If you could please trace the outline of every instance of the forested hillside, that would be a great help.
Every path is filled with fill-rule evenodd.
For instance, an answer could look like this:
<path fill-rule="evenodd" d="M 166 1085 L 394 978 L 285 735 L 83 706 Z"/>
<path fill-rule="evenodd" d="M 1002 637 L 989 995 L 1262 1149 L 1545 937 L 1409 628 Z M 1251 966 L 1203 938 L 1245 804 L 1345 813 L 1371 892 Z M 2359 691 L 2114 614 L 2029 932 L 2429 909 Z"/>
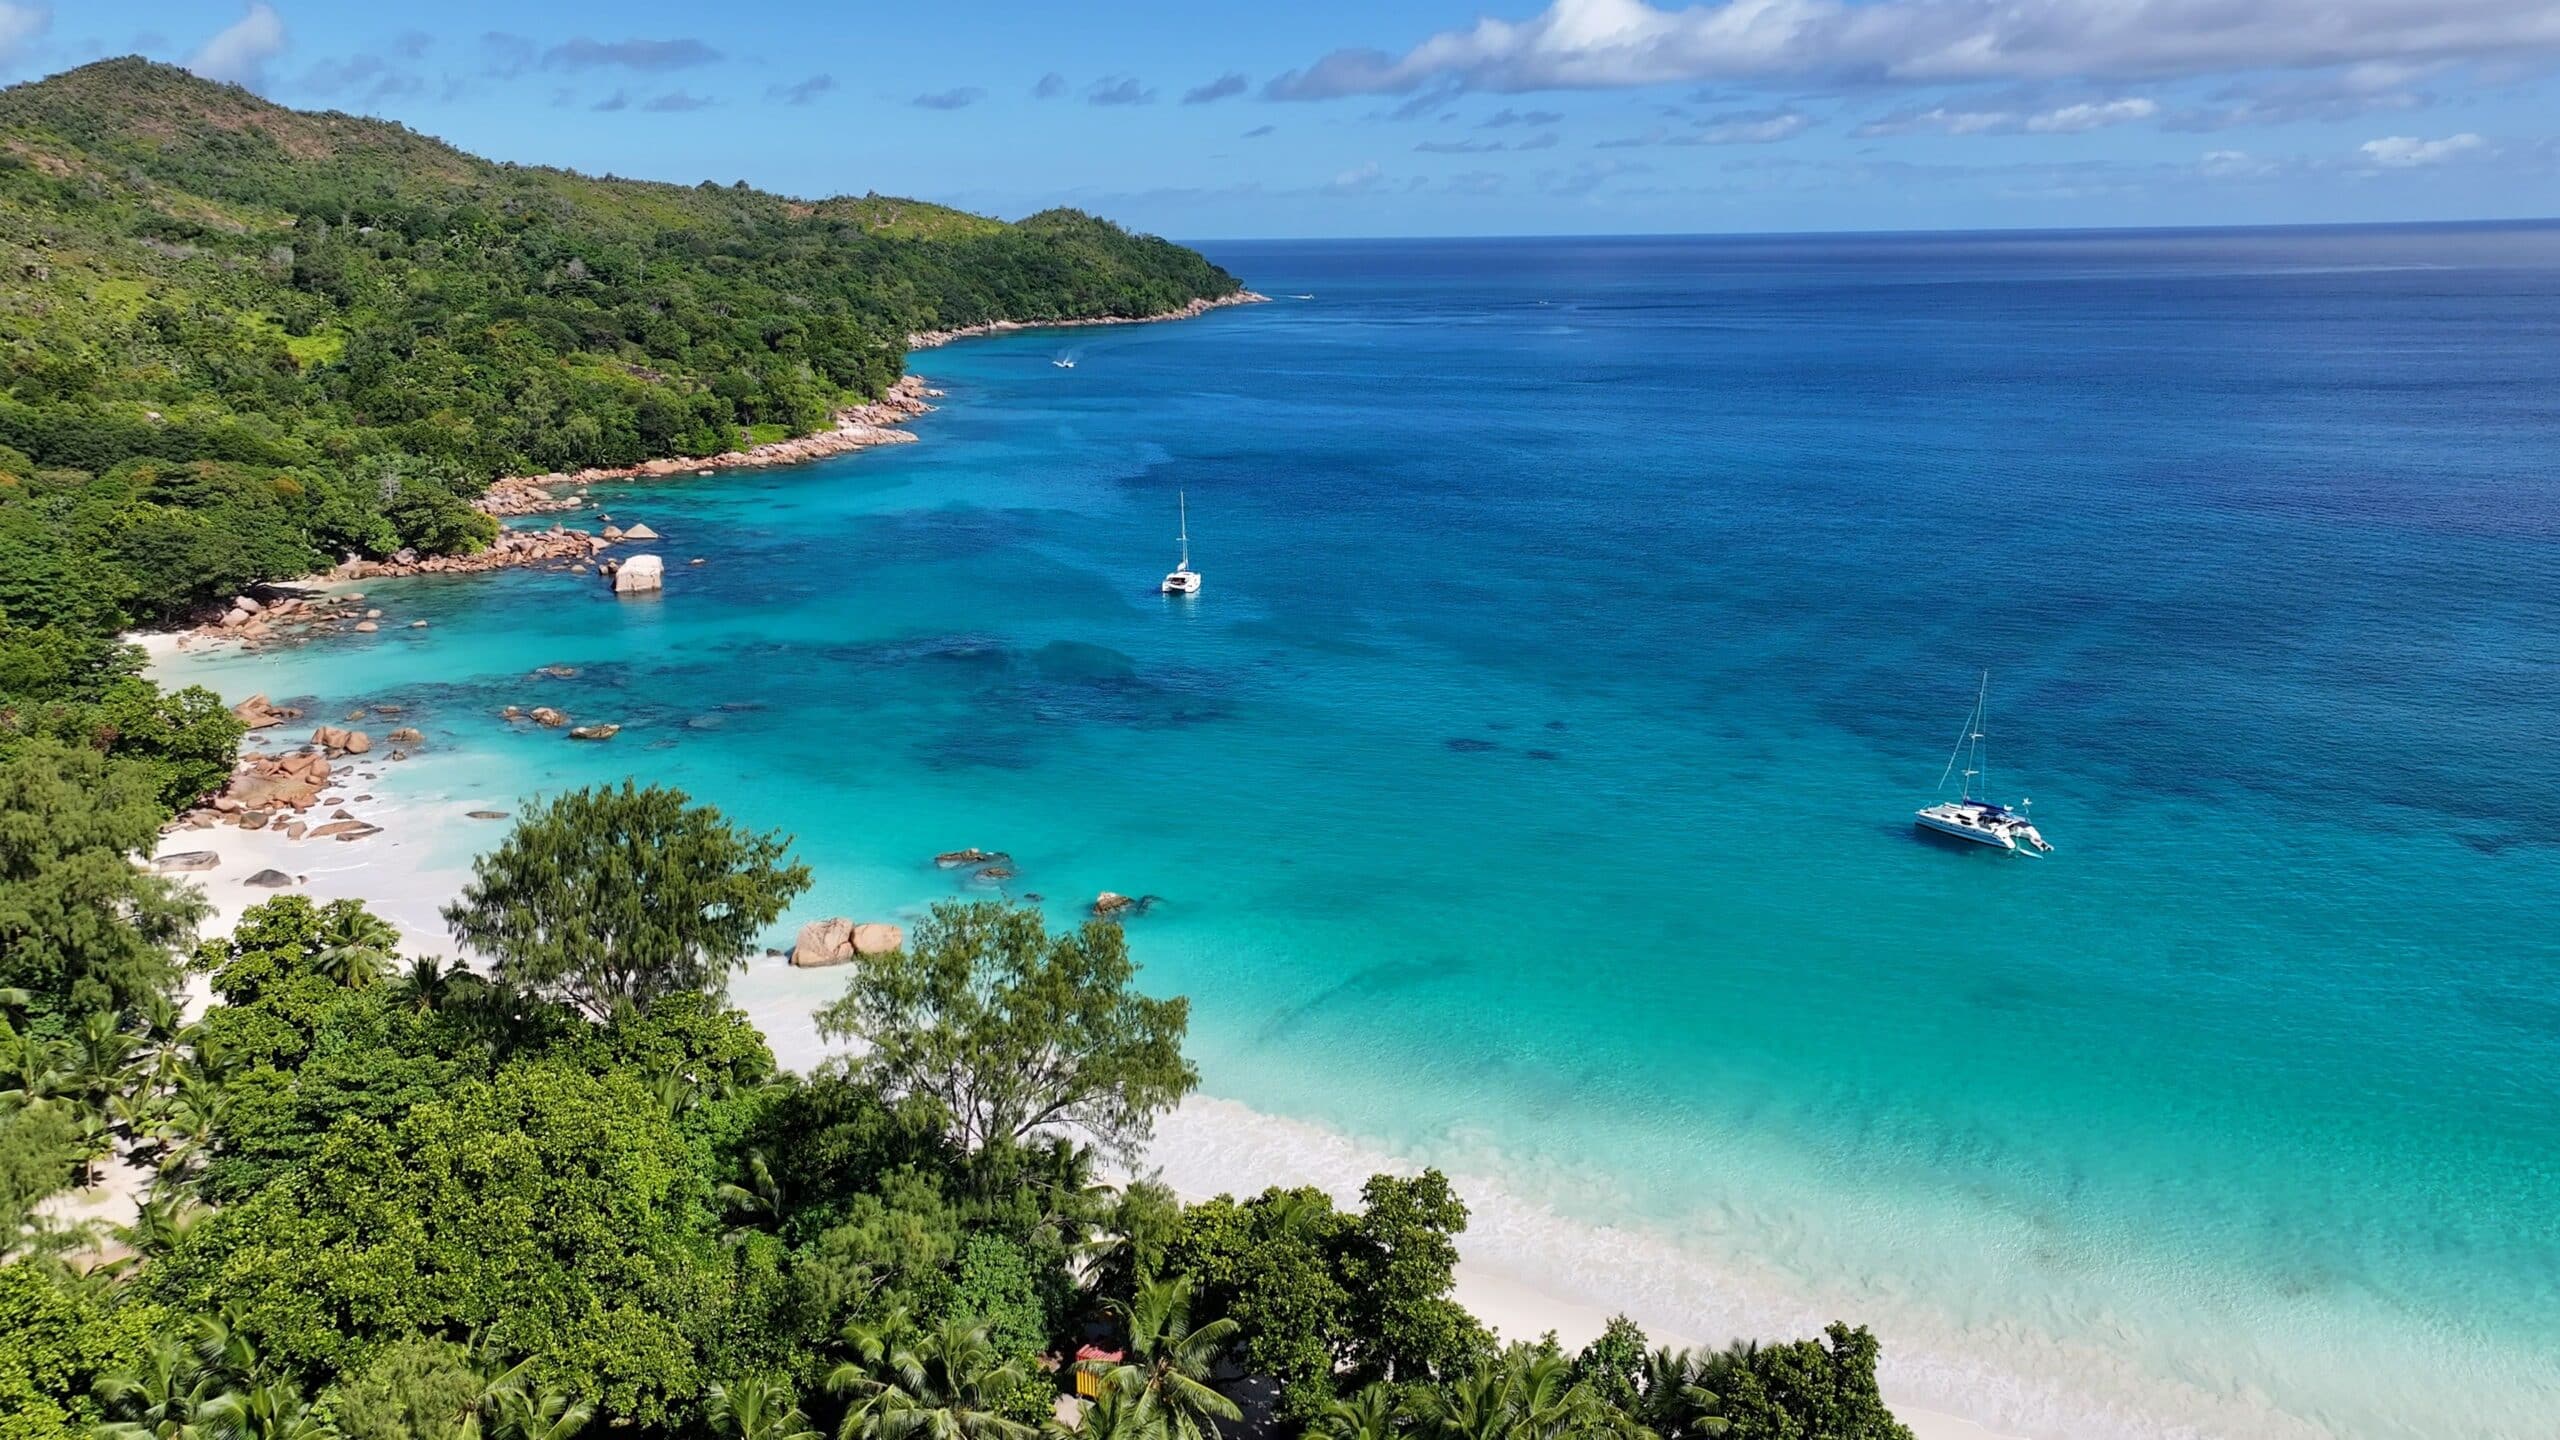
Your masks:
<path fill-rule="evenodd" d="M 494 475 L 700 454 L 822 427 L 840 404 L 874 397 L 901 373 L 907 333 L 992 320 L 1146 315 L 1237 290 L 1237 281 L 1194 252 L 1067 210 L 1008 224 L 914 201 L 868 196 L 807 203 L 734 185 L 673 186 L 488 162 L 386 121 L 291 111 L 167 66 L 126 58 L 0 92 L 0 607 L 14 623 L 82 626 L 170 616 L 252 581 L 302 573 L 346 553 L 471 550 L 490 534 L 460 503 Z"/>

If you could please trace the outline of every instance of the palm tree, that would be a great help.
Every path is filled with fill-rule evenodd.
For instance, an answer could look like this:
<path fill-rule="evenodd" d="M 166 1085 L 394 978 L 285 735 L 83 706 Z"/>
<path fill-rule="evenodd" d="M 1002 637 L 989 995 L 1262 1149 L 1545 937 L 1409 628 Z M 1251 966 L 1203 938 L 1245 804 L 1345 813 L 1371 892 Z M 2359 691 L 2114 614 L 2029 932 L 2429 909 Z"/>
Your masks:
<path fill-rule="evenodd" d="M 120 1230 L 120 1237 L 132 1250 L 146 1257 L 162 1255 L 173 1249 L 192 1227 L 213 1212 L 180 1191 L 165 1195 L 156 1194 L 139 1204 L 134 1222 Z"/>
<path fill-rule="evenodd" d="M 526 1389 L 521 1384 L 490 1391 L 482 1403 L 490 1421 L 488 1433 L 502 1440 L 569 1440 L 593 1419 L 594 1405 L 582 1400 L 575 1401 L 555 1391 Z M 476 1433 L 478 1417 L 467 1423 L 466 1433 Z"/>
<path fill-rule="evenodd" d="M 769 1377 L 749 1375 L 733 1383 L 710 1385 L 706 1413 L 712 1430 L 742 1440 L 824 1440 L 795 1403 L 790 1387 Z"/>
<path fill-rule="evenodd" d="M 441 956 L 422 956 L 414 958 L 392 986 L 394 1004 L 423 1015 L 433 1012 L 452 999 L 470 972 L 457 965 L 449 965 Z"/>
<path fill-rule="evenodd" d="M 1665 1440 L 1698 1440 L 1724 1434 L 1730 1422 L 1717 1413 L 1721 1399 L 1705 1386 L 1706 1359 L 1699 1351 L 1658 1347 L 1647 1359 L 1638 1383 L 1637 1419 Z"/>
<path fill-rule="evenodd" d="M 1574 1379 L 1571 1362 L 1560 1354 L 1516 1348 L 1497 1361 L 1487 1362 L 1455 1383 L 1419 1392 L 1415 1406 L 1418 1433 L 1426 1440 L 1562 1440 L 1566 1437 L 1615 1434 L 1632 1438 L 1644 1433 L 1635 1421 L 1602 1400 L 1588 1385 Z"/>
<path fill-rule="evenodd" d="M 1232 1319 L 1220 1318 L 1195 1327 L 1189 1322 L 1193 1287 L 1188 1276 L 1142 1284 L 1133 1302 L 1107 1301 L 1108 1307 L 1126 1323 L 1130 1336 L 1129 1360 L 1116 1366 L 1097 1361 L 1084 1362 L 1082 1368 L 1102 1376 L 1105 1388 L 1120 1386 L 1146 1392 L 1163 1415 L 1168 1434 L 1178 1440 L 1206 1440 L 1215 1434 L 1215 1421 L 1240 1422 L 1242 1410 L 1208 1384 L 1219 1354 L 1239 1329 Z"/>
<path fill-rule="evenodd" d="M 761 1150 L 750 1150 L 746 1156 L 747 1184 L 721 1183 L 714 1195 L 728 1211 L 731 1221 L 723 1236 L 724 1243 L 736 1245 L 778 1223 L 785 1207 L 785 1197 Z"/>
<path fill-rule="evenodd" d="M 224 1395 L 209 1408 L 209 1420 L 216 1411 L 215 1432 L 245 1440 L 335 1440 L 339 1432 L 323 1413 L 315 1410 L 290 1381 L 276 1380 Z"/>
<path fill-rule="evenodd" d="M 1042 1427 L 1049 1440 L 1167 1440 L 1167 1423 L 1154 1393 L 1140 1388 L 1125 1388 L 1106 1384 L 1083 1408 L 1074 1425 L 1063 1424 L 1053 1416 Z"/>
<path fill-rule="evenodd" d="M 1383 1382 L 1372 1382 L 1351 1396 L 1332 1401 L 1324 1412 L 1310 1424 L 1308 1434 L 1316 1440 L 1394 1440 L 1402 1433 L 1400 1409 L 1395 1392 Z"/>
<path fill-rule="evenodd" d="M 349 989 L 364 989 L 386 977 L 392 966 L 399 937 L 395 927 L 356 904 L 335 902 L 321 910 L 318 937 L 320 949 L 313 966 L 317 974 Z"/>
<path fill-rule="evenodd" d="M 239 1432 L 234 1411 L 239 1401 L 217 1373 L 204 1364 L 195 1348 L 165 1336 L 153 1343 L 130 1367 L 99 1380 L 96 1392 L 114 1419 L 99 1430 L 104 1440 L 228 1440 Z"/>
<path fill-rule="evenodd" d="M 1034 1427 L 999 1413 L 1004 1397 L 1021 1386 L 1025 1377 L 1019 1366 L 1000 1363 L 984 1329 L 948 1321 L 935 1331 L 910 1338 L 904 1334 L 904 1315 L 898 1312 L 887 1327 L 850 1333 L 859 1361 L 839 1365 L 825 1383 L 832 1393 L 856 1395 L 839 1429 L 839 1440 L 1032 1440 Z"/>

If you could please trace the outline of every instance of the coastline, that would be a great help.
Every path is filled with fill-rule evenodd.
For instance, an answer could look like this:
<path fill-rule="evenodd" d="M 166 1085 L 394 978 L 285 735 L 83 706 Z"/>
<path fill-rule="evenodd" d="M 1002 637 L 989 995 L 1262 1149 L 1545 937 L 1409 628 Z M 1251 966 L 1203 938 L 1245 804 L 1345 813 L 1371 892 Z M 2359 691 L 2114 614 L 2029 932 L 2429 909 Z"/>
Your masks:
<path fill-rule="evenodd" d="M 347 776 L 376 797 L 356 813 L 382 831 L 358 840 L 293 839 L 276 829 L 172 830 L 157 851 L 210 850 L 219 856 L 215 870 L 193 876 L 213 906 L 206 934 L 228 929 L 248 907 L 280 893 L 361 899 L 398 929 L 410 953 L 450 953 L 439 910 L 468 880 L 468 864 L 453 857 L 492 845 L 508 828 L 472 812 L 513 811 L 519 796 L 457 790 L 471 774 L 430 749 L 397 766 L 359 760 Z M 1531 1339 L 1551 1329 L 1568 1345 L 1581 1343 L 1621 1309 L 1645 1324 L 1657 1343 L 1720 1343 L 1731 1338 L 1651 1287 L 1594 1294 L 1665 1259 L 1634 1237 L 1593 1229 L 1511 1196 L 1481 1176 L 1456 1176 L 1478 1215 L 1462 1242 L 1456 1294 L 1476 1316 L 1508 1338 Z M 1349 1201 L 1370 1172 L 1413 1168 L 1408 1161 L 1317 1125 L 1260 1112 L 1230 1100 L 1197 1095 L 1166 1118 L 1147 1164 L 1178 1192 L 1193 1198 L 1225 1191 L 1249 1194 L 1267 1184 L 1317 1184 Z M 841 988 L 841 978 L 760 955 L 731 983 L 731 997 L 766 1033 L 782 1066 L 805 1072 L 834 1054 L 815 1034 L 809 1015 Z M 792 463 L 916 437 L 900 433 L 810 454 L 755 456 L 764 446 L 707 461 L 660 461 L 618 472 L 523 478 L 522 484 L 650 477 L 747 465 Z M 1898 1416 L 1923 1440 L 2006 1440 L 2004 1433 L 1901 1397 L 1911 1386 L 1895 1374 L 1895 1336 L 1887 1330 L 1886 1392 Z M 1627 1265 L 1592 1274 L 1586 1285 L 1559 1284 L 1547 1265 L 1555 1239 L 1572 1230 L 1577 1251 L 1620 1251 Z M 1073 322 L 1057 327 L 1007 322 L 927 339 L 920 349 L 970 336 L 1079 325 L 1145 323 L 1263 299 L 1248 293 L 1162 316 Z M 155 672 L 182 650 L 183 631 L 143 637 Z M 244 878 L 269 867 L 297 877 L 286 890 L 249 889 Z M 271 733 L 297 742 L 311 725 L 335 719 L 331 704 L 310 719 Z M 1825 1316 L 1788 1325 L 1810 1333 Z M 244 747 L 244 757 L 283 747 Z M 555 508 L 588 503 L 583 494 Z"/>
<path fill-rule="evenodd" d="M 935 348 L 960 340 L 1032 330 L 1082 328 L 1153 323 L 1194 318 L 1216 309 L 1269 302 L 1270 297 L 1247 288 L 1223 297 L 1195 299 L 1175 309 L 1144 316 L 1113 316 L 1037 321 L 1001 320 L 957 328 L 911 332 L 907 338 L 909 352 Z"/>
<path fill-rule="evenodd" d="M 380 830 L 354 840 L 290 835 L 280 828 L 171 828 L 154 855 L 206 850 L 218 857 L 212 869 L 174 877 L 196 884 L 212 907 L 202 933 L 223 934 L 252 906 L 280 894 L 363 901 L 400 933 L 405 954 L 451 954 L 440 911 L 470 879 L 468 857 L 497 842 L 511 816 L 523 798 L 458 756 L 429 747 L 395 765 L 380 753 L 341 761 L 343 786 L 370 796 L 352 812 Z M 1718 1344 L 1752 1330 L 1743 1316 L 1719 1305 L 1712 1320 L 1660 1286 L 1640 1283 L 1673 1259 L 1658 1239 L 1586 1226 L 1509 1194 L 1485 1175 L 1453 1174 L 1475 1215 L 1461 1243 L 1456 1298 L 1507 1339 L 1533 1340 L 1551 1329 L 1569 1347 L 1591 1339 L 1615 1312 L 1633 1315 L 1657 1343 Z M 1144 1168 L 1187 1199 L 1314 1183 L 1349 1204 L 1372 1172 L 1416 1169 L 1410 1160 L 1315 1124 L 1264 1113 L 1232 1100 L 1203 1094 L 1188 1099 L 1161 1122 Z M 813 1013 L 840 992 L 843 977 L 825 968 L 799 969 L 773 954 L 759 954 L 730 981 L 729 998 L 764 1031 L 780 1066 L 806 1074 L 842 1052 L 816 1034 Z M 1887 1332 L 1886 1395 L 1920 1440 L 2012 1440 L 2006 1433 L 1911 1399 L 1914 1376 L 1896 1373 L 1894 1336 Z M 1565 1252 L 1597 1260 L 1578 1283 L 1561 1282 L 1555 1270 Z M 155 675 L 181 654 L 174 635 L 146 642 Z M 1829 1315 L 1773 1316 L 1772 1322 L 1811 1334 Z M 244 882 L 269 868 L 294 878 L 290 886 L 258 889 Z M 326 714 L 272 732 L 298 741 L 300 725 L 336 718 Z M 800 916 L 786 916 L 772 940 L 784 944 Z M 883 904 L 880 913 L 902 922 L 913 916 Z M 246 747 L 252 757 L 284 746 Z"/>
<path fill-rule="evenodd" d="M 713 471 L 811 463 L 885 445 L 914 443 L 918 437 L 901 426 L 935 409 L 929 401 L 943 397 L 921 374 L 909 371 L 875 401 L 837 411 L 830 429 L 701 457 L 660 457 L 630 465 L 498 477 L 471 506 L 501 520 L 579 511 L 592 505 L 588 487 L 623 480 L 710 475 Z M 330 587 L 355 581 L 537 567 L 582 568 L 593 565 L 601 551 L 623 541 L 555 523 L 548 530 L 504 529 L 492 547 L 472 555 L 348 560 L 329 569 L 266 587 L 269 591 Z M 991 322 L 951 329 L 913 332 L 907 337 L 909 353 L 966 339 L 1032 330 L 1142 324 L 1192 319 L 1216 309 L 1269 302 L 1269 297 L 1247 288 L 1226 296 L 1197 299 L 1170 310 L 1144 316 Z M 256 640 L 265 637 L 256 616 L 227 626 L 218 618 L 159 634 Z"/>

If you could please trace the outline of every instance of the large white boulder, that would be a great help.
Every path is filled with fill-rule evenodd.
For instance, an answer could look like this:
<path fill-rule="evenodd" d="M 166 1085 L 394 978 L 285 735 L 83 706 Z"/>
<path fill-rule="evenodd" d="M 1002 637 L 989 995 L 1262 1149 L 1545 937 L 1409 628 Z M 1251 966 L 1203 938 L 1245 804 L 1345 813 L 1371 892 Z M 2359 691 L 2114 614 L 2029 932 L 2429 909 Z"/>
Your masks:
<path fill-rule="evenodd" d="M 614 590 L 621 594 L 661 590 L 663 586 L 663 561 L 656 554 L 642 554 L 625 559 L 616 570 L 614 576 Z"/>

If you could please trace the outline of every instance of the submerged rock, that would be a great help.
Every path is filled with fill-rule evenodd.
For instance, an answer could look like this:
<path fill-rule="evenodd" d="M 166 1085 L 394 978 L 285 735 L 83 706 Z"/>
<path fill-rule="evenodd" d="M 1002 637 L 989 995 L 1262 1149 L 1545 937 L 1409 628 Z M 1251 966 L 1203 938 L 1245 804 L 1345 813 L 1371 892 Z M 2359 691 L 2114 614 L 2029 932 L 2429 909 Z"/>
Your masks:
<path fill-rule="evenodd" d="M 568 732 L 570 738 L 575 740 L 594 741 L 610 740 L 619 730 L 621 725 L 608 723 L 575 727 Z"/>
<path fill-rule="evenodd" d="M 1010 857 L 1002 852 L 991 852 L 971 847 L 935 855 L 934 862 L 938 868 L 949 869 L 978 866 L 1009 861 Z"/>

